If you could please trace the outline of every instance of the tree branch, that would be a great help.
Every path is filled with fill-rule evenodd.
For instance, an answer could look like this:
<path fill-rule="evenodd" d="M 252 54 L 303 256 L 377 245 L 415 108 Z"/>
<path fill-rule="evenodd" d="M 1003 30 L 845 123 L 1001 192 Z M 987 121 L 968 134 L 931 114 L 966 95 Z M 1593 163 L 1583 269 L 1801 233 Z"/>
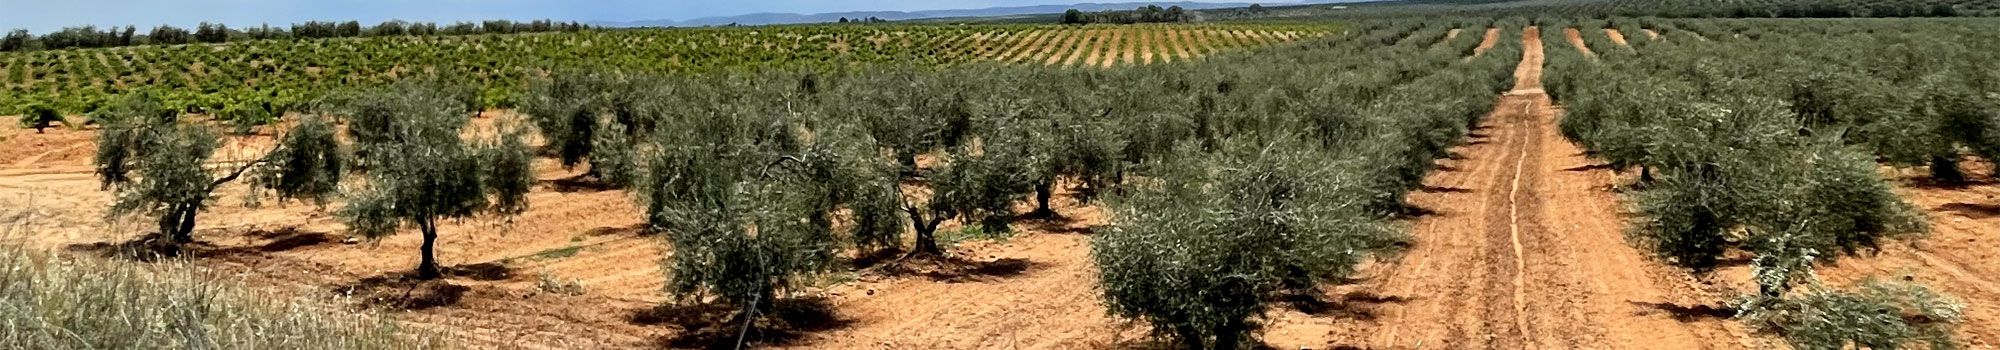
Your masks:
<path fill-rule="evenodd" d="M 268 154 L 267 156 L 245 163 L 227 175 L 212 181 L 208 186 L 211 190 L 216 187 L 226 183 L 234 181 L 241 177 L 245 173 L 256 166 L 267 163 L 271 160 Z"/>

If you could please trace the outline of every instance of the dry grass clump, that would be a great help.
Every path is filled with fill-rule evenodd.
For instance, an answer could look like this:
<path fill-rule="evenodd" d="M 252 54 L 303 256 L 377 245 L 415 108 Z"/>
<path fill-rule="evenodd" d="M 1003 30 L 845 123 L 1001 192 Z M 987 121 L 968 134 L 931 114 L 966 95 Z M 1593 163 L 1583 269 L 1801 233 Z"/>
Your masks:
<path fill-rule="evenodd" d="M 0 247 L 0 348 L 9 349 L 427 349 L 440 347 L 428 334 L 405 334 L 393 321 L 374 315 L 355 316 L 349 311 L 307 300 L 276 298 L 246 290 L 237 282 L 219 279 L 183 263 L 143 263 L 54 256 L 17 247 Z"/>

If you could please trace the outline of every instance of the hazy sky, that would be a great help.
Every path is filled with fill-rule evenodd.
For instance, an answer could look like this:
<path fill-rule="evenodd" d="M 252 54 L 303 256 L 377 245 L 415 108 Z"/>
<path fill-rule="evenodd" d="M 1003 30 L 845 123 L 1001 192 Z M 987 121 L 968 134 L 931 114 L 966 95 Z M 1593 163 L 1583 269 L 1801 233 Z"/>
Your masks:
<path fill-rule="evenodd" d="M 0 30 L 27 29 L 41 34 L 69 26 L 89 25 L 106 26 L 138 25 L 143 28 L 163 24 L 188 27 L 203 21 L 218 22 L 238 27 L 263 23 L 281 25 L 310 20 L 357 20 L 369 25 L 392 19 L 434 22 L 445 22 L 496 19 L 524 20 L 549 18 L 566 21 L 625 21 L 663 19 L 682 20 L 701 17 L 734 15 L 761 12 L 813 13 L 886 10 L 904 11 L 1079 3 L 1087 0 L 875 0 L 850 1 L 808 0 L 394 0 L 0 0 Z"/>

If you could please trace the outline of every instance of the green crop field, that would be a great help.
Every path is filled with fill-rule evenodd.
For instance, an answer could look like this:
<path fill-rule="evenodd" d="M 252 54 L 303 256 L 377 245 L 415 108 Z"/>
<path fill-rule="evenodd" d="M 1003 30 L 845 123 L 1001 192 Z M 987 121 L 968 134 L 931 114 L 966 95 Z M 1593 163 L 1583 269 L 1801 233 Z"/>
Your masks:
<path fill-rule="evenodd" d="M 378 85 L 417 75 L 480 84 L 480 101 L 490 108 L 513 108 L 528 78 L 557 67 L 586 66 L 631 72 L 682 73 L 719 70 L 824 69 L 863 63 L 938 65 L 991 62 L 1105 66 L 1186 60 L 1222 51 L 1287 42 L 1325 34 L 1329 25 L 1231 25 L 1092 27 L 1034 25 L 881 25 L 873 26 L 787 26 L 760 28 L 599 30 L 576 32 L 239 41 L 226 43 L 0 52 L 0 82 L 7 94 L 0 97 L 0 115 L 20 114 L 27 105 L 49 105 L 66 114 L 81 115 L 98 110 L 113 96 L 134 90 L 161 89 L 168 103 L 192 111 L 216 111 L 243 104 L 281 114 L 339 88 Z"/>

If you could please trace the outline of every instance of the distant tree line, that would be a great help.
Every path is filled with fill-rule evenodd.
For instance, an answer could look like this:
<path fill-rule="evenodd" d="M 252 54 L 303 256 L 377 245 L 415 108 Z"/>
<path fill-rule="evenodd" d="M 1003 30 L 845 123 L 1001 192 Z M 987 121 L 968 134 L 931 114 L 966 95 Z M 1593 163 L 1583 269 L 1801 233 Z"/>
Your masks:
<path fill-rule="evenodd" d="M 1062 23 L 1069 24 L 1109 23 L 1120 24 L 1147 23 L 1164 23 L 1189 22 L 1193 19 L 1184 9 L 1178 6 L 1174 6 L 1163 8 L 1156 5 L 1148 5 L 1129 11 L 1115 11 L 1109 10 L 1092 13 L 1088 13 L 1075 9 L 1068 9 L 1062 17 Z"/>
<path fill-rule="evenodd" d="M 12 30 L 0 39 L 0 51 L 55 50 L 73 48 L 95 48 L 143 45 L 169 45 L 195 43 L 218 43 L 240 40 L 307 39 L 355 37 L 446 35 L 503 34 L 541 32 L 568 32 L 585 30 L 591 27 L 575 22 L 559 22 L 548 20 L 521 22 L 494 20 L 479 22 L 460 22 L 446 26 L 430 22 L 411 22 L 396 20 L 365 27 L 357 21 L 336 22 L 328 21 L 311 21 L 293 24 L 288 28 L 271 26 L 267 24 L 249 28 L 235 29 L 222 24 L 203 22 L 192 31 L 167 25 L 157 26 L 142 36 L 134 26 L 99 28 L 95 26 L 68 27 L 58 31 L 37 36 L 24 29 Z"/>
<path fill-rule="evenodd" d="M 846 17 L 840 17 L 837 23 L 885 23 L 890 21 L 878 17 L 870 16 L 871 17 L 850 19 Z"/>

